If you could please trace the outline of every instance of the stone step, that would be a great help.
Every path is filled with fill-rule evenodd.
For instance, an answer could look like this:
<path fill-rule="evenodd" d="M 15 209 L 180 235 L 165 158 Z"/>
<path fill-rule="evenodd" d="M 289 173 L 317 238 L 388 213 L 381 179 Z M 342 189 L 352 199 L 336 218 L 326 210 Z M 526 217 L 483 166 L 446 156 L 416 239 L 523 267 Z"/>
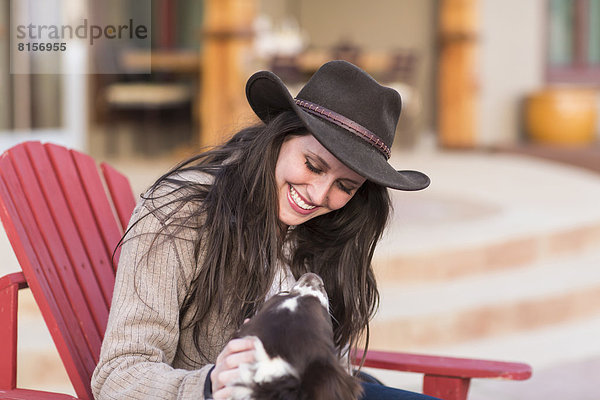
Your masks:
<path fill-rule="evenodd" d="M 371 325 L 371 341 L 374 347 L 388 349 L 432 345 L 446 345 L 547 326 L 570 320 L 585 319 L 600 313 L 600 250 L 574 255 L 565 256 L 549 261 L 542 261 L 522 268 L 491 272 L 443 282 L 402 284 L 386 282 L 380 286 L 381 303 L 380 309 Z"/>
<path fill-rule="evenodd" d="M 392 191 L 391 196 L 395 212 L 386 234 L 377 248 L 374 259 L 376 273 L 380 281 L 397 283 L 445 280 L 502 269 L 519 267 L 565 255 L 574 254 L 595 248 L 600 241 L 600 209 L 597 205 L 600 194 L 600 176 L 573 167 L 516 156 L 474 153 L 416 153 L 405 153 L 399 157 L 405 164 L 428 173 L 432 178 L 432 184 L 426 191 L 411 193 Z"/>
<path fill-rule="evenodd" d="M 597 247 L 600 242 L 600 223 L 569 228 L 548 233 L 530 234 L 526 236 L 514 238 L 499 238 L 496 242 L 481 244 L 476 244 L 471 247 L 465 246 L 449 249 L 433 249 L 429 251 L 406 254 L 395 254 L 380 252 L 374 262 L 374 266 L 378 281 L 399 283 L 408 282 L 439 281 L 453 279 L 469 275 L 521 267 L 534 263 L 588 251 Z"/>
<path fill-rule="evenodd" d="M 500 382 L 482 380 L 474 382 L 472 389 L 472 400 L 496 400 L 513 399 L 517 400 L 568 399 L 597 399 L 597 384 L 600 373 L 600 316 L 575 323 L 563 323 L 548 329 L 535 330 L 519 335 L 511 335 L 499 342 L 491 340 L 463 344 L 447 349 L 448 354 L 469 354 L 476 358 L 485 353 L 494 358 L 508 358 L 527 361 L 533 367 L 534 373 L 530 380 L 507 385 Z"/>
<path fill-rule="evenodd" d="M 592 318 L 581 321 L 570 321 L 547 327 L 480 340 L 474 340 L 452 346 L 416 346 L 409 349 L 403 348 L 398 350 L 437 355 L 522 362 L 530 364 L 533 369 L 533 375 L 529 380 L 520 382 L 480 379 L 472 380 L 468 399 L 477 400 L 531 400 L 554 399 L 597 399 L 597 381 L 600 371 L 600 315 Z M 417 374 L 368 369 L 368 371 L 389 385 L 419 392 L 422 384 L 422 376 Z"/>

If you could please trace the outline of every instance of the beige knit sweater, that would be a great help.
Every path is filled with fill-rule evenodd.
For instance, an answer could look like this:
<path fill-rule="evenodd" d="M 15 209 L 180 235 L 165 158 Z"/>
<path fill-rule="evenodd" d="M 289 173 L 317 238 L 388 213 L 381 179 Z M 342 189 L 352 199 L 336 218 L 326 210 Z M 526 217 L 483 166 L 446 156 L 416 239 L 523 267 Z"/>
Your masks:
<path fill-rule="evenodd" d="M 96 399 L 203 399 L 204 385 L 207 375 L 232 332 L 224 328 L 223 322 L 218 315 L 212 315 L 203 330 L 199 342 L 208 360 L 203 360 L 198 354 L 193 344 L 192 329 L 181 329 L 179 322 L 180 309 L 195 273 L 194 246 L 198 239 L 196 231 L 188 229 L 178 232 L 175 239 L 160 235 L 155 243 L 151 243 L 162 226 L 158 215 L 146 215 L 151 207 L 146 199 L 135 208 L 131 221 L 139 221 L 127 236 L 122 248 L 110 313 L 99 361 L 92 378 L 92 389 Z M 289 269 L 285 268 L 286 273 L 274 282 L 272 293 L 288 289 L 293 282 Z M 187 206 L 176 213 L 184 216 L 195 211 L 193 206 Z M 167 196 L 159 201 L 167 201 L 173 197 Z M 167 223 L 167 234 L 172 229 Z"/>

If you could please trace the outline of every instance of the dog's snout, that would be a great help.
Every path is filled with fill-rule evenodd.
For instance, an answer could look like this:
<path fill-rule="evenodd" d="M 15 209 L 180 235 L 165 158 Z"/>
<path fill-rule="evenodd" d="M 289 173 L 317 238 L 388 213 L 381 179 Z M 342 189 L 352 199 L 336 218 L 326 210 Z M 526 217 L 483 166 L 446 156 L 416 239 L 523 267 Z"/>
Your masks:
<path fill-rule="evenodd" d="M 309 295 L 314 296 L 318 298 L 325 308 L 328 308 L 328 297 L 325 288 L 324 283 L 320 276 L 314 273 L 306 273 L 301 276 L 292 289 L 291 292 L 292 295 L 301 296 Z"/>
<path fill-rule="evenodd" d="M 324 285 L 323 281 L 320 276 L 314 273 L 304 273 L 306 274 L 302 275 L 296 284 L 302 286 L 308 286 L 318 290 L 324 289 Z"/>

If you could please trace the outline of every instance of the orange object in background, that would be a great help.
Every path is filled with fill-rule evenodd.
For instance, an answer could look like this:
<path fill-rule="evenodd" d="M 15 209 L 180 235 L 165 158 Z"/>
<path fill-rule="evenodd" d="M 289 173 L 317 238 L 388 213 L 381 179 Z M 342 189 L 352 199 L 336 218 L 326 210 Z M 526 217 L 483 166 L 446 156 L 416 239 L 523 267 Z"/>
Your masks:
<path fill-rule="evenodd" d="M 438 117 L 439 143 L 446 148 L 474 148 L 477 144 L 477 123 L 479 87 L 478 78 L 478 67 L 477 63 L 480 44 L 479 37 L 479 0 L 442 0 L 439 7 L 439 23 L 440 47 L 438 71 Z"/>
<path fill-rule="evenodd" d="M 574 145 L 586 145 L 594 142 L 595 138 L 598 109 L 598 92 L 592 89 L 572 87 L 557 87 L 544 89 L 531 95 L 526 99 L 525 108 L 525 118 L 527 133 L 533 141 L 546 144 Z"/>

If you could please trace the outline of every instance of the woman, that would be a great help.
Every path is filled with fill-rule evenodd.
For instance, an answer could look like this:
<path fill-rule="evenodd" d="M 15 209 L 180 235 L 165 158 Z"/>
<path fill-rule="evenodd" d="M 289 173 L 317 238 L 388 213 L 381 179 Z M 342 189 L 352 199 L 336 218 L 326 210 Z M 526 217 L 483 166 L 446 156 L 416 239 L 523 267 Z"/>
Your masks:
<path fill-rule="evenodd" d="M 401 106 L 398 92 L 380 85 L 358 67 L 343 61 L 331 61 L 320 68 L 294 100 L 278 77 L 266 70 L 252 75 L 245 89 L 250 105 L 264 123 L 240 131 L 224 145 L 190 159 L 159 179 L 136 208 L 122 247 L 111 311 L 100 358 L 91 383 L 98 399 L 151 398 L 228 398 L 227 384 L 238 377 L 240 363 L 253 361 L 253 345 L 243 339 L 230 340 L 234 332 L 271 295 L 290 288 L 296 278 L 309 270 L 322 276 L 331 301 L 335 341 L 341 357 L 344 349 L 355 348 L 364 333 L 368 339 L 368 323 L 378 305 L 378 293 L 371 265 L 372 254 L 387 222 L 390 206 L 386 187 L 403 190 L 421 190 L 429 185 L 428 177 L 417 171 L 397 171 L 387 163 Z M 412 398 L 413 394 L 365 383 L 365 397 L 382 398 L 386 390 L 391 398 Z"/>

